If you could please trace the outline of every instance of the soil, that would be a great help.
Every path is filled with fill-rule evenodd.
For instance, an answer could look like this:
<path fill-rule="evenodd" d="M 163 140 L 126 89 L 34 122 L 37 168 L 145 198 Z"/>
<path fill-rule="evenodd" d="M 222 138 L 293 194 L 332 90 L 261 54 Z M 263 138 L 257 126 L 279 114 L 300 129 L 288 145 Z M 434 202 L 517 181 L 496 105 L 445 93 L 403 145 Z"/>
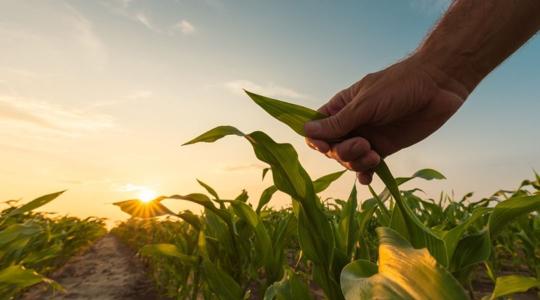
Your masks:
<path fill-rule="evenodd" d="M 78 299 L 121 300 L 125 299 L 136 300 L 142 300 L 163 299 L 156 291 L 144 265 L 136 256 L 134 252 L 112 235 L 108 234 L 98 240 L 85 252 L 72 258 L 61 268 L 48 276 L 65 288 L 66 292 L 53 292 L 45 285 L 37 285 L 32 288 L 20 298 L 25 300 L 44 299 Z"/>

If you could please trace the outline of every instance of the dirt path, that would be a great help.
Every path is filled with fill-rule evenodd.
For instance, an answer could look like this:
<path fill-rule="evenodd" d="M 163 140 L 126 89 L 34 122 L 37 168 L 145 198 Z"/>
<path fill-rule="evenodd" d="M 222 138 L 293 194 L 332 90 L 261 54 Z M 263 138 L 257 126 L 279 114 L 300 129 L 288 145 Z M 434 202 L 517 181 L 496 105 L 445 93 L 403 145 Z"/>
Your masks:
<path fill-rule="evenodd" d="M 69 260 L 66 265 L 54 273 L 50 277 L 58 282 L 68 291 L 64 294 L 58 292 L 54 295 L 43 286 L 38 286 L 32 289 L 21 298 L 25 300 L 42 299 L 97 299 L 102 300 L 123 299 L 146 300 L 159 299 L 148 276 L 145 272 L 145 268 L 132 251 L 112 235 L 108 234 L 94 243 L 86 252 Z"/>

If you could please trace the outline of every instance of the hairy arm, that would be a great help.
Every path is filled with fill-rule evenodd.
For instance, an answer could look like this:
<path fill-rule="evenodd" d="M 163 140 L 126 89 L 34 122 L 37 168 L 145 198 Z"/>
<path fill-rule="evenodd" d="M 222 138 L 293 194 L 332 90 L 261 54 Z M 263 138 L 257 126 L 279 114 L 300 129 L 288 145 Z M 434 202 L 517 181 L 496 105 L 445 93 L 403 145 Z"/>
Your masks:
<path fill-rule="evenodd" d="M 452 3 L 445 15 L 416 52 L 417 56 L 428 65 L 434 66 L 450 77 L 463 84 L 469 93 L 495 68 L 519 48 L 540 29 L 540 0 L 457 0 Z"/>

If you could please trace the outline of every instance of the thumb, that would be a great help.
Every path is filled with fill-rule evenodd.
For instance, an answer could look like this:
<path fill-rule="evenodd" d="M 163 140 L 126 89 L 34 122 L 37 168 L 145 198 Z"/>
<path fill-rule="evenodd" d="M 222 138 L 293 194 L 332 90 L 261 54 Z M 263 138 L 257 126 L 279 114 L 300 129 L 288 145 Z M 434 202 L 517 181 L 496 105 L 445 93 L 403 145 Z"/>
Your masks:
<path fill-rule="evenodd" d="M 307 122 L 304 126 L 304 131 L 307 137 L 315 139 L 329 140 L 336 139 L 343 137 L 356 128 L 359 124 L 360 119 L 356 114 L 354 110 L 350 104 L 346 106 L 336 114 L 323 119 Z"/>

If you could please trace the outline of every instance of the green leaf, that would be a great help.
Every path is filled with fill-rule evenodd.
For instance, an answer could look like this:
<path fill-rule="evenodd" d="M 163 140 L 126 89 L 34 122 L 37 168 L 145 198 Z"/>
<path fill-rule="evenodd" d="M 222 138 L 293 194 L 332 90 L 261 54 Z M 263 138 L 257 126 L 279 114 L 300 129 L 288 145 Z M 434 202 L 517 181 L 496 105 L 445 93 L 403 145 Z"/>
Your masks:
<path fill-rule="evenodd" d="M 0 231 L 0 249 L 7 245 L 15 240 L 22 238 L 35 236 L 43 232 L 43 227 L 35 223 L 27 223 L 23 224 L 13 224 L 5 228 Z"/>
<path fill-rule="evenodd" d="M 438 264 L 426 249 L 414 249 L 407 240 L 400 236 L 398 232 L 386 227 L 380 227 L 376 229 L 380 240 L 378 274 L 376 267 L 367 261 L 355 261 L 344 268 L 341 277 L 342 292 L 347 300 L 370 299 L 444 299 L 450 300 L 459 299 L 469 299 L 463 288 L 444 267 Z"/>
<path fill-rule="evenodd" d="M 357 260 L 350 263 L 342 270 L 340 282 L 342 290 L 346 299 L 372 299 L 371 289 L 372 287 L 366 279 L 378 273 L 378 266 L 370 261 L 360 259 L 362 260 Z"/>
<path fill-rule="evenodd" d="M 416 248 L 428 248 L 429 252 L 443 265 L 448 266 L 449 262 L 449 258 L 444 241 L 441 239 L 419 220 L 417 216 L 413 213 L 401 196 L 397 183 L 393 177 L 385 162 L 382 160 L 375 170 L 376 173 L 382 180 L 395 200 L 398 209 L 394 209 L 391 221 L 391 228 L 396 230 L 412 244 Z"/>
<path fill-rule="evenodd" d="M 497 299 L 495 298 L 511 295 L 516 293 L 525 292 L 532 288 L 540 288 L 540 280 L 532 277 L 528 277 L 515 275 L 510 275 L 496 278 L 495 288 L 490 298 L 488 299 Z"/>
<path fill-rule="evenodd" d="M 191 225 L 196 229 L 199 230 L 201 229 L 201 225 L 199 217 L 188 210 L 186 210 L 175 215 Z"/>
<path fill-rule="evenodd" d="M 272 185 L 264 190 L 259 200 L 256 210 L 257 213 L 261 213 L 260 212 L 266 204 L 268 204 L 272 197 L 275 193 L 278 190 L 276 186 Z"/>
<path fill-rule="evenodd" d="M 446 248 L 446 252 L 451 261 L 458 245 L 463 236 L 471 225 L 482 217 L 488 210 L 485 208 L 479 208 L 474 211 L 472 215 L 462 223 L 448 231 L 443 232 L 442 238 L 445 243 Z"/>
<path fill-rule="evenodd" d="M 243 290 L 239 284 L 228 274 L 209 260 L 208 259 L 204 259 L 202 264 L 206 280 L 211 290 L 217 295 L 219 299 L 228 300 L 236 300 L 243 299 L 244 294 Z"/>
<path fill-rule="evenodd" d="M 311 120 L 325 118 L 326 116 L 320 113 L 296 104 L 289 103 L 259 95 L 246 91 L 246 92 L 251 99 L 268 113 L 288 126 L 300 135 L 305 136 L 304 129 L 304 125 L 306 122 Z"/>
<path fill-rule="evenodd" d="M 427 180 L 437 180 L 446 179 L 446 177 L 439 172 L 433 169 L 422 169 L 415 172 L 412 176 L 406 177 L 399 177 L 395 178 L 395 183 L 399 186 L 407 182 L 416 178 L 419 178 Z M 391 194 L 387 186 L 380 195 L 379 193 L 379 198 L 383 203 L 391 196 Z"/>
<path fill-rule="evenodd" d="M 244 134 L 240 131 L 234 127 L 230 126 L 220 126 L 206 132 L 199 136 L 183 144 L 182 146 L 187 145 L 193 144 L 201 142 L 205 142 L 210 143 L 229 135 L 233 135 L 244 136 Z"/>
<path fill-rule="evenodd" d="M 408 177 L 400 177 L 396 178 L 398 185 L 400 185 L 411 180 L 415 178 L 421 178 L 427 180 L 442 180 L 447 178 L 442 174 L 436 170 L 432 169 L 421 169 L 414 173 L 412 176 Z"/>
<path fill-rule="evenodd" d="M 143 246 L 140 250 L 140 254 L 147 256 L 160 256 L 160 255 L 178 258 L 181 262 L 188 264 L 194 264 L 198 262 L 198 258 L 194 256 L 187 255 L 181 252 L 181 251 L 176 245 L 172 244 L 164 243 L 158 244 L 151 244 Z"/>
<path fill-rule="evenodd" d="M 39 274 L 31 269 L 27 269 L 21 265 L 12 265 L 1 270 L 0 271 L 0 291 L 7 293 L 1 296 L 5 297 L 16 292 L 41 282 L 44 282 L 50 285 L 57 290 L 64 290 L 59 284 L 54 281 Z"/>
<path fill-rule="evenodd" d="M 347 170 L 342 170 L 344 171 L 335 172 L 324 176 L 319 178 L 313 182 L 314 189 L 316 193 L 319 193 L 327 189 L 330 185 L 331 184 L 342 176 Z"/>
<path fill-rule="evenodd" d="M 299 162 L 297 153 L 290 144 L 279 144 L 274 141 L 268 136 L 262 132 L 255 131 L 247 136 L 254 149 L 257 158 L 267 163 L 271 166 L 274 183 L 279 190 L 289 195 L 301 204 L 301 213 L 299 217 L 299 237 L 301 245 L 306 245 L 302 249 L 308 251 L 304 254 L 314 262 L 329 266 L 330 265 L 334 239 L 331 227 L 320 207 L 311 179 Z"/>
<path fill-rule="evenodd" d="M 288 300 L 292 299 L 297 300 L 308 300 L 312 299 L 310 296 L 309 290 L 306 284 L 302 281 L 300 277 L 291 270 L 287 269 L 286 273 L 281 280 L 272 284 L 266 291 L 264 295 L 264 300 Z"/>
<path fill-rule="evenodd" d="M 267 167 L 268 168 L 264 168 L 262 172 L 262 179 L 264 182 L 264 179 L 266 175 L 271 168 Z"/>
<path fill-rule="evenodd" d="M 50 202 L 58 197 L 66 191 L 61 191 L 59 192 L 53 193 L 39 197 L 27 203 L 22 206 L 15 209 L 9 212 L 3 219 L 4 220 L 15 215 L 22 214 L 31 211 L 44 205 Z"/>
<path fill-rule="evenodd" d="M 212 187 L 198 179 L 197 180 L 197 181 L 202 187 L 206 189 L 208 193 L 214 197 L 214 198 L 218 200 L 220 199 L 217 193 Z"/>
<path fill-rule="evenodd" d="M 522 196 L 514 197 L 499 203 L 495 207 L 493 211 L 490 216 L 489 223 L 489 230 L 492 238 L 502 231 L 502 228 L 507 224 L 512 221 L 516 218 L 524 214 L 540 210 L 540 195 L 536 195 L 532 196 Z"/>
<path fill-rule="evenodd" d="M 451 270 L 461 270 L 465 268 L 487 260 L 491 253 L 491 241 L 489 233 L 486 229 L 481 231 L 467 236 L 461 239 L 455 249 L 451 264 Z"/>
<path fill-rule="evenodd" d="M 230 217 L 226 210 L 224 210 L 217 208 L 207 195 L 198 193 L 193 193 L 186 195 L 175 195 L 169 196 L 166 198 L 171 199 L 184 200 L 192 202 L 200 205 L 211 211 L 228 223 L 230 221 Z"/>
<path fill-rule="evenodd" d="M 339 219 L 338 230 L 339 234 L 337 236 L 338 243 L 339 247 L 343 250 L 347 257 L 351 257 L 353 248 L 356 241 L 358 229 L 358 224 L 356 221 L 355 217 L 357 206 L 357 192 L 356 187 L 354 184 L 349 197 L 349 198 L 343 208 Z"/>
<path fill-rule="evenodd" d="M 231 202 L 231 205 L 239 218 L 245 221 L 253 230 L 255 234 L 255 248 L 261 264 L 265 266 L 266 270 L 267 282 L 273 282 L 279 279 L 282 270 L 281 261 L 274 257 L 274 248 L 273 243 L 267 230 L 259 215 L 247 204 L 241 201 L 236 200 Z"/>

